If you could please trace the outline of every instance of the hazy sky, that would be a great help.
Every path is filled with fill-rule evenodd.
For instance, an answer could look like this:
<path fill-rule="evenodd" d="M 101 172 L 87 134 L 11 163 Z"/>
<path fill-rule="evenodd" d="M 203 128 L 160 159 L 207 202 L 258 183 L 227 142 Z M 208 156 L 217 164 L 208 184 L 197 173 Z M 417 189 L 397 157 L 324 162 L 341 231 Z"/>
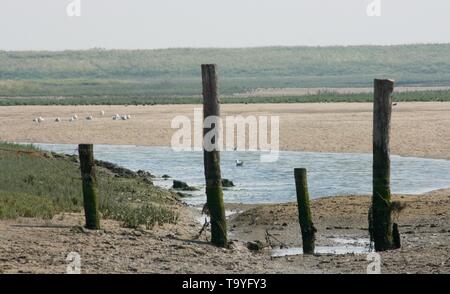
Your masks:
<path fill-rule="evenodd" d="M 224 47 L 270 46 L 277 45 L 330 45 L 385 44 L 450 42 L 450 0 L 381 0 L 381 16 L 368 17 L 366 7 L 375 0 L 81 0 L 81 16 L 68 17 L 66 10 L 67 5 L 75 0 L 0 0 L 0 50 L 17 50 L 40 49 L 56 50 L 67 49 L 83 49 L 96 47 L 109 48 Z"/>

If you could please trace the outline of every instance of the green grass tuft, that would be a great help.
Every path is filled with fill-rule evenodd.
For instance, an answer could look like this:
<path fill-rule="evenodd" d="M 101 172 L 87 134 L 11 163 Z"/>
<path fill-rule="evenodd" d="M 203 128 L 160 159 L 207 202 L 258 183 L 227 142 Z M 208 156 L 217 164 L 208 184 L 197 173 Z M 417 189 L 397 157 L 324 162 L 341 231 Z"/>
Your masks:
<path fill-rule="evenodd" d="M 101 209 L 104 213 L 104 216 L 121 221 L 123 227 L 130 228 L 137 228 L 142 225 L 148 229 L 152 228 L 155 224 L 172 223 L 176 223 L 178 219 L 178 214 L 173 211 L 161 206 L 154 204 L 147 204 L 136 206 L 127 205 L 119 202 L 115 203 L 108 202 L 104 204 Z"/>

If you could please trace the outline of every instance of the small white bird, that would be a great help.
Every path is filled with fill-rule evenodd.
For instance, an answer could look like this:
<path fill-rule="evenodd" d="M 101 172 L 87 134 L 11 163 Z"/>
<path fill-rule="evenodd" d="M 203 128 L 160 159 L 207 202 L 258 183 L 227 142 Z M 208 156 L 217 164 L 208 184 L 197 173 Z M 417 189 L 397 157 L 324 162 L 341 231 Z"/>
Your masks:
<path fill-rule="evenodd" d="M 77 114 L 76 113 L 73 117 L 74 120 L 77 120 L 78 118 Z"/>
<path fill-rule="evenodd" d="M 124 115 L 120 118 L 123 120 L 127 120 L 128 119 L 126 115 Z"/>
<path fill-rule="evenodd" d="M 243 166 L 244 162 L 240 160 L 236 160 L 236 166 Z"/>
<path fill-rule="evenodd" d="M 127 119 L 131 119 L 131 115 L 127 115 L 127 117 L 126 115 Z"/>
<path fill-rule="evenodd" d="M 76 119 L 73 117 L 72 117 L 68 120 L 71 122 L 72 122 Z"/>
<path fill-rule="evenodd" d="M 55 120 L 55 122 L 60 122 L 61 121 L 60 117 L 57 117 Z"/>
<path fill-rule="evenodd" d="M 38 123 L 38 118 L 34 118 L 33 121 L 34 123 Z"/>
<path fill-rule="evenodd" d="M 93 120 L 93 117 L 92 116 L 88 116 L 87 115 L 86 120 Z"/>
<path fill-rule="evenodd" d="M 102 115 L 100 116 L 104 116 L 105 115 L 105 111 L 103 110 L 101 110 L 100 114 Z"/>
<path fill-rule="evenodd" d="M 40 123 L 44 121 L 44 118 L 40 117 L 37 118 L 38 123 Z"/>

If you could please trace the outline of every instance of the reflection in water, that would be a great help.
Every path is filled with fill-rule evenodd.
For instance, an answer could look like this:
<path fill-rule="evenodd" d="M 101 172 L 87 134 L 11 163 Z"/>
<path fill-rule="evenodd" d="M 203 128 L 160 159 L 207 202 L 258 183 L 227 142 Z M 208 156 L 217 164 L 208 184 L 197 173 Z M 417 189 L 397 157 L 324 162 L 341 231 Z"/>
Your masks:
<path fill-rule="evenodd" d="M 350 254 L 366 254 L 370 252 L 368 247 L 355 246 L 347 245 L 343 246 L 316 246 L 314 254 L 333 254 L 337 255 Z M 286 256 L 299 255 L 303 254 L 302 248 L 294 248 L 278 249 L 274 249 L 270 252 L 272 257 L 282 257 Z"/>
<path fill-rule="evenodd" d="M 348 254 L 366 254 L 370 252 L 370 241 L 367 239 L 335 238 L 329 239 L 335 244 L 330 246 L 315 246 L 315 254 L 333 254 L 337 255 Z M 271 256 L 276 257 L 282 257 L 286 256 L 299 255 L 303 254 L 302 248 L 296 247 L 291 248 L 275 249 L 271 250 Z"/>
<path fill-rule="evenodd" d="M 280 157 L 278 161 L 273 163 L 261 163 L 259 152 L 221 152 L 222 177 L 233 181 L 237 187 L 224 189 L 225 201 L 229 203 L 275 203 L 295 201 L 295 187 L 293 175 L 293 169 L 299 167 L 307 168 L 310 194 L 312 198 L 327 196 L 358 194 L 371 194 L 372 155 L 366 154 L 349 154 L 298 152 L 280 152 Z M 200 191 L 192 192 L 192 197 L 186 198 L 186 202 L 193 204 L 205 203 L 203 164 L 203 152 L 175 152 L 169 148 L 160 147 L 125 146 L 109 145 L 94 145 L 95 158 L 112 162 L 134 170 L 146 170 L 157 176 L 167 174 L 178 180 L 186 181 L 189 185 L 200 187 Z M 393 193 L 419 194 L 433 190 L 450 187 L 450 161 L 408 157 L 392 156 L 392 165 L 391 186 Z M 63 153 L 74 154 L 76 145 L 37 144 L 41 148 Z M 172 180 L 155 179 L 155 184 L 165 187 L 171 187 Z M 243 166 L 236 166 L 236 159 L 246 162 Z"/>

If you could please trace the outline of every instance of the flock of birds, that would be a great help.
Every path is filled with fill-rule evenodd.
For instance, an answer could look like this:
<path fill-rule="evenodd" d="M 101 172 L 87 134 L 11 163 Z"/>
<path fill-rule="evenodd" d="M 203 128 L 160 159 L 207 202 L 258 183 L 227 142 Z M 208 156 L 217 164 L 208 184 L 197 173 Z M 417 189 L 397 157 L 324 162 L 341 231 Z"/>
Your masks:
<path fill-rule="evenodd" d="M 131 115 L 127 114 L 128 115 L 122 115 L 116 114 L 111 118 L 114 120 L 127 120 L 131 119 Z M 46 120 L 42 117 L 40 116 L 38 117 L 33 119 L 33 122 L 37 123 L 41 123 L 45 121 Z M 77 120 L 78 120 L 78 115 L 76 114 L 69 118 L 69 122 L 73 122 Z M 57 122 L 61 122 L 63 121 L 61 117 L 56 117 L 54 121 Z M 95 118 L 91 115 L 90 115 L 85 118 L 87 120 L 92 120 Z M 106 113 L 102 110 L 100 113 L 101 116 L 104 116 L 105 114 Z"/>
<path fill-rule="evenodd" d="M 131 119 L 131 115 L 124 115 L 114 114 L 116 115 L 112 116 L 112 120 L 127 120 Z M 42 116 L 35 118 L 34 117 L 33 122 L 37 123 L 41 123 L 45 121 L 45 120 Z M 78 120 L 78 115 L 76 114 L 71 117 L 70 116 L 69 122 L 72 122 Z M 244 165 L 244 162 L 240 160 L 236 160 L 235 162 L 236 166 L 241 167 Z M 56 117 L 54 121 L 56 122 L 60 122 L 62 121 L 61 117 Z M 92 115 L 90 115 L 85 118 L 87 120 L 92 120 L 94 119 Z M 105 112 L 102 110 L 100 113 L 101 117 L 105 115 Z M 235 150 L 236 152 L 236 147 Z"/>

